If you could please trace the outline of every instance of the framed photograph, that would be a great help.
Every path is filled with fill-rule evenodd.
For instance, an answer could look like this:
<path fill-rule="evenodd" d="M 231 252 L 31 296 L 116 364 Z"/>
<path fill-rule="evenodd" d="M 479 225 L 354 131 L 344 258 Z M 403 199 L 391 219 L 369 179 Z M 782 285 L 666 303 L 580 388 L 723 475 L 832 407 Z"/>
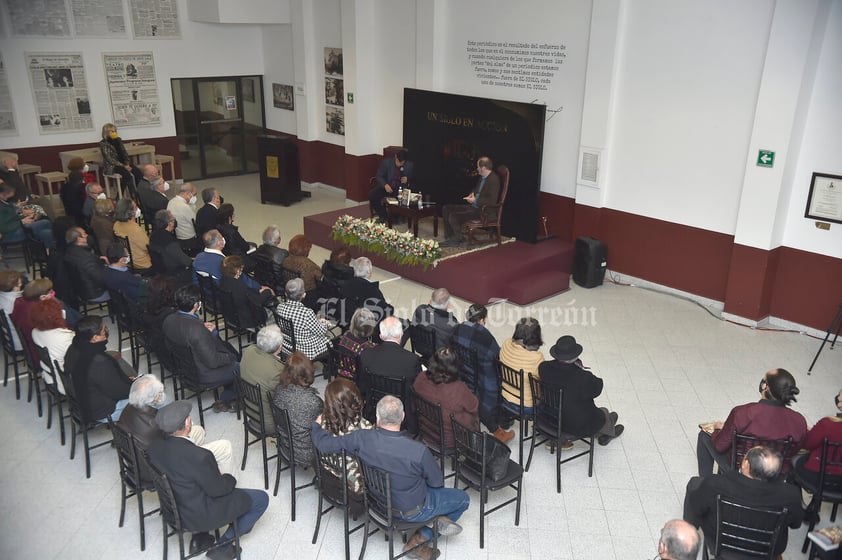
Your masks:
<path fill-rule="evenodd" d="M 341 79 L 325 77 L 325 103 L 329 105 L 340 106 L 344 106 L 344 81 Z"/>
<path fill-rule="evenodd" d="M 325 74 L 339 77 L 343 76 L 343 57 L 341 48 L 336 48 L 324 47 L 324 60 Z"/>
<path fill-rule="evenodd" d="M 284 84 L 272 83 L 273 97 L 273 104 L 275 108 L 285 109 L 290 111 L 294 110 L 294 103 L 293 86 Z"/>
<path fill-rule="evenodd" d="M 819 173 L 813 172 L 805 214 L 806 218 L 822 221 L 838 223 L 842 224 L 842 176 Z"/>
<path fill-rule="evenodd" d="M 226 96 L 225 99 L 225 106 L 226 110 L 235 110 L 237 109 L 237 105 L 236 98 L 235 96 Z"/>
<path fill-rule="evenodd" d="M 242 84 L 243 100 L 246 102 L 255 102 L 255 90 L 254 92 L 255 85 L 254 80 L 250 78 L 245 78 L 242 80 Z"/>
<path fill-rule="evenodd" d="M 345 135 L 344 114 L 344 108 L 326 107 L 326 131 L 330 133 L 341 135 Z"/>

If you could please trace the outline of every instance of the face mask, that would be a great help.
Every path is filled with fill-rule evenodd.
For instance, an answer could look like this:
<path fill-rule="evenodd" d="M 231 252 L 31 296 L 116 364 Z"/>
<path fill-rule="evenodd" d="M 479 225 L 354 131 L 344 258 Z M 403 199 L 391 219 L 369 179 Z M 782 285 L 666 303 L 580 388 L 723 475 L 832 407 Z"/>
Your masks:
<path fill-rule="evenodd" d="M 165 192 L 169 190 L 170 190 L 170 186 L 168 182 L 164 182 L 163 185 L 163 191 Z"/>
<path fill-rule="evenodd" d="M 201 314 L 202 308 L 202 303 L 200 302 L 199 301 L 197 309 L 195 314 L 198 316 Z"/>
<path fill-rule="evenodd" d="M 137 219 L 141 217 L 141 212 L 140 208 L 137 208 L 134 213 L 135 219 Z"/>
<path fill-rule="evenodd" d="M 113 139 L 117 139 L 118 137 L 118 135 L 116 131 L 111 131 L 109 134 L 109 138 Z"/>
<path fill-rule="evenodd" d="M 100 200 L 102 200 L 106 199 L 106 194 L 104 193 L 99 193 L 96 198 Z"/>
<path fill-rule="evenodd" d="M 188 204 L 192 205 L 196 204 L 197 200 L 197 198 L 194 194 L 189 200 Z"/>
<path fill-rule="evenodd" d="M 767 387 L 767 383 L 765 377 L 759 382 L 758 388 L 758 392 L 762 394 L 764 393 Z"/>
<path fill-rule="evenodd" d="M 128 256 L 123 257 L 125 260 L 125 264 L 127 264 L 128 265 L 131 261 L 131 257 L 127 255 Z"/>
<path fill-rule="evenodd" d="M 90 170 L 90 168 L 88 164 L 85 164 L 82 170 L 84 173 L 88 173 Z"/>

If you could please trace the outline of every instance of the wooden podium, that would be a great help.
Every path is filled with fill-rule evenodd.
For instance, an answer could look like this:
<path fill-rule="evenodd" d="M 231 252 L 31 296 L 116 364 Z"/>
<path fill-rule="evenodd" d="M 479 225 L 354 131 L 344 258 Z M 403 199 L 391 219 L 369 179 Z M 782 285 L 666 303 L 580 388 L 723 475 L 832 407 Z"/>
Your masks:
<path fill-rule="evenodd" d="M 261 135 L 257 139 L 260 167 L 260 180 L 261 204 L 274 203 L 286 206 L 310 196 L 309 192 L 301 191 L 298 150 L 296 143 L 291 137 L 285 136 Z"/>

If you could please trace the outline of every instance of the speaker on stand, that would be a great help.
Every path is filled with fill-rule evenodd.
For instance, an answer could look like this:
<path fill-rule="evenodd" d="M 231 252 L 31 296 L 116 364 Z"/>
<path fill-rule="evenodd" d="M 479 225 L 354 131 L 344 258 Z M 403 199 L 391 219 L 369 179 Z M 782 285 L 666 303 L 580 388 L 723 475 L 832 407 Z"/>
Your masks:
<path fill-rule="evenodd" d="M 573 275 L 573 279 L 576 284 L 585 288 L 592 288 L 603 284 L 607 264 L 607 249 L 604 243 L 597 239 L 592 237 L 579 237 L 575 243 L 575 257 Z"/>

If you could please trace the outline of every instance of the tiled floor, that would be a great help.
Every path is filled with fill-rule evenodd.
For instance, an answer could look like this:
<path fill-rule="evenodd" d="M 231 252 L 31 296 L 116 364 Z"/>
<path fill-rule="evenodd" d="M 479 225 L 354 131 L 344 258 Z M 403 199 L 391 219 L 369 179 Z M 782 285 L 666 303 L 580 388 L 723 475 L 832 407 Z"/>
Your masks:
<path fill-rule="evenodd" d="M 771 367 L 784 367 L 795 374 L 802 392 L 794 408 L 805 415 L 810 425 L 833 411 L 833 396 L 842 384 L 842 350 L 825 350 L 811 377 L 805 372 L 820 342 L 801 334 L 754 330 L 721 321 L 694 303 L 661 293 L 609 284 L 588 291 L 573 285 L 570 291 L 525 308 L 503 303 L 491 309 L 490 327 L 500 342 L 510 336 L 514 322 L 525 314 L 538 317 L 544 328 L 544 353 L 561 334 L 574 334 L 585 349 L 582 359 L 606 382 L 599 404 L 617 411 L 627 431 L 617 442 L 596 449 L 594 476 L 588 479 L 586 462 L 580 460 L 563 466 L 561 495 L 555 492 L 554 464 L 546 449 L 539 449 L 525 480 L 520 526 L 514 527 L 514 510 L 509 507 L 489 517 L 485 549 L 479 550 L 478 508 L 475 503 L 462 519 L 466 531 L 441 543 L 442 558 L 621 560 L 654 556 L 659 532 L 665 520 L 680 516 L 685 484 L 696 469 L 695 444 L 698 422 L 724 418 L 732 406 L 756 399 L 757 380 Z M 0 530 L 0 558 L 84 560 L 161 557 L 160 518 L 147 520 L 147 552 L 139 552 L 135 501 L 129 503 L 125 527 L 117 528 L 120 489 L 115 453 L 109 446 L 92 451 L 93 477 L 85 480 L 83 457 L 68 461 L 69 448 L 60 446 L 57 428 L 47 432 L 33 405 L 15 400 L 12 385 L 0 391 L 0 497 L 4 505 Z M 332 514 L 314 545 L 311 541 L 315 519 L 315 492 L 299 492 L 297 521 L 289 522 L 288 478 L 282 474 L 281 490 L 253 532 L 243 540 L 244 558 L 331 559 L 342 558 L 341 517 Z M 313 198 L 287 208 L 256 205 L 258 178 L 254 175 L 205 183 L 219 187 L 237 209 L 236 220 L 247 239 L 258 240 L 263 227 L 272 222 L 281 226 L 285 242 L 302 228 L 302 216 L 340 207 L 346 202 L 335 189 L 316 187 Z M 384 293 L 404 317 L 430 296 L 426 287 L 377 271 Z M 232 414 L 207 414 L 208 437 L 233 440 L 236 460 L 241 459 L 242 429 Z M 252 449 L 246 471 L 235 471 L 240 487 L 259 487 L 263 483 L 258 451 Z M 804 528 L 791 531 L 786 559 L 799 559 Z M 366 558 L 384 558 L 387 551 L 381 535 L 371 538 Z M 320 263 L 328 253 L 323 248 L 314 248 L 311 258 Z M 462 318 L 468 302 L 456 301 L 457 315 Z M 351 538 L 353 555 L 359 550 L 360 536 Z M 146 504 L 153 507 L 158 499 L 147 493 Z M 177 557 L 171 538 L 170 558 Z M 105 434 L 96 434 L 92 441 L 101 441 Z"/>

